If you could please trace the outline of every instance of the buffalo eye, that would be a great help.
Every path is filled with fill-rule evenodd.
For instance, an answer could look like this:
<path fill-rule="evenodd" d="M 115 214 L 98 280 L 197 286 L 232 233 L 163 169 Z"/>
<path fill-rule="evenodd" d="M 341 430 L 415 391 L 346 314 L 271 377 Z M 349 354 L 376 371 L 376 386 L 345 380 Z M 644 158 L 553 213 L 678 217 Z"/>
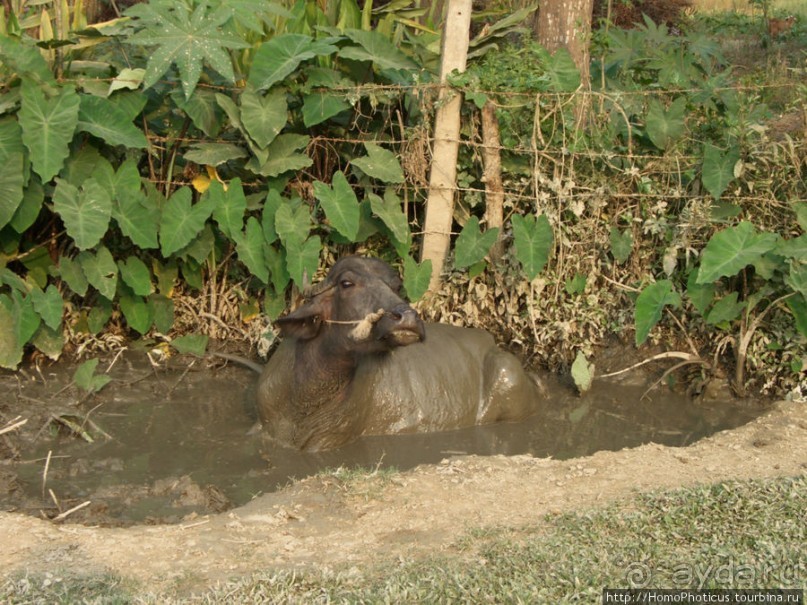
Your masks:
<path fill-rule="evenodd" d="M 351 280 L 344 279 L 340 281 L 340 287 L 343 289 L 348 289 L 354 286 L 354 284 Z"/>

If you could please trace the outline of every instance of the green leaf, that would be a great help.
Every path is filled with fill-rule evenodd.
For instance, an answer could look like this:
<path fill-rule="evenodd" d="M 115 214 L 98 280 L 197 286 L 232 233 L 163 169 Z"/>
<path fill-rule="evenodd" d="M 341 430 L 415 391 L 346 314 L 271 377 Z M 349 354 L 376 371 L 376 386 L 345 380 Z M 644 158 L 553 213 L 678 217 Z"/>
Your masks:
<path fill-rule="evenodd" d="M 407 218 L 402 209 L 401 201 L 391 188 L 387 188 L 383 199 L 377 195 L 372 193 L 368 193 L 372 211 L 387 227 L 396 241 L 402 244 L 408 242 L 410 234 L 409 226 Z"/>
<path fill-rule="evenodd" d="M 673 102 L 666 111 L 659 101 L 654 99 L 650 99 L 646 122 L 646 130 L 650 139 L 657 148 L 665 150 L 676 140 L 681 137 L 685 129 L 685 115 L 687 107 L 687 97 L 681 96 Z"/>
<path fill-rule="evenodd" d="M 360 207 L 356 196 L 342 171 L 337 171 L 332 177 L 332 188 L 318 180 L 313 183 L 314 196 L 320 203 L 332 227 L 351 242 L 355 241 L 358 234 L 360 223 Z"/>
<path fill-rule="evenodd" d="M 100 97 L 84 94 L 81 98 L 77 127 L 78 130 L 87 132 L 102 139 L 111 145 L 121 145 L 128 148 L 145 148 L 149 145 L 144 133 L 134 125 L 130 117 L 121 109 L 107 99 Z"/>
<path fill-rule="evenodd" d="M 113 206 L 112 215 L 118 224 L 123 234 L 130 238 L 139 248 L 152 249 L 158 247 L 158 233 L 160 222 L 160 209 L 156 200 L 162 201 L 162 196 L 155 189 L 152 196 L 146 196 L 141 189 L 141 178 L 133 161 L 128 160 L 121 165 L 116 174 L 114 184 L 116 202 Z"/>
<path fill-rule="evenodd" d="M 278 235 L 275 229 L 275 216 L 279 207 L 285 203 L 279 192 L 274 189 L 269 189 L 265 200 L 261 218 L 264 235 L 267 244 L 272 244 L 278 239 Z"/>
<path fill-rule="evenodd" d="M 9 154 L 0 160 L 0 196 L 0 230 L 11 222 L 24 197 L 24 157 L 22 152 Z"/>
<path fill-rule="evenodd" d="M 23 345 L 19 341 L 17 336 L 16 323 L 13 313 L 9 310 L 5 304 L 0 304 L 0 367 L 8 369 L 15 370 L 22 359 L 23 353 Z M 0 295 L 0 299 L 8 297 L 5 295 Z"/>
<path fill-rule="evenodd" d="M 27 187 L 25 188 L 22 201 L 11 220 L 9 224 L 17 233 L 22 234 L 35 222 L 39 215 L 44 201 L 44 190 L 37 176 L 32 175 Z"/>
<path fill-rule="evenodd" d="M 491 228 L 482 233 L 479 226 L 479 219 L 475 216 L 471 216 L 460 233 L 455 244 L 455 255 L 454 264 L 456 268 L 462 269 L 483 260 L 488 253 L 492 245 L 496 242 L 499 232 L 499 228 Z"/>
<path fill-rule="evenodd" d="M 186 100 L 190 98 L 199 79 L 204 61 L 231 83 L 235 80 L 231 58 L 226 49 L 239 49 L 250 47 L 223 25 L 232 18 L 230 8 L 204 2 L 197 4 L 191 14 L 187 4 L 165 0 L 155 2 L 137 4 L 126 11 L 127 16 L 136 17 L 135 25 L 143 28 L 124 41 L 130 44 L 157 47 L 150 51 L 143 84 L 145 88 L 150 88 L 175 64 L 178 70 Z"/>
<path fill-rule="evenodd" d="M 201 233 L 212 212 L 214 203 L 211 197 L 204 198 L 193 206 L 191 202 L 193 192 L 187 187 L 182 187 L 173 193 L 163 209 L 160 224 L 160 242 L 163 256 L 167 257 L 186 246 Z"/>
<path fill-rule="evenodd" d="M 33 289 L 30 294 L 34 309 L 39 315 L 48 327 L 55 330 L 60 326 L 62 318 L 64 302 L 58 289 L 55 285 L 51 284 L 44 291 L 37 288 Z"/>
<path fill-rule="evenodd" d="M 189 146 L 189 150 L 184 155 L 185 159 L 196 163 L 200 165 L 217 166 L 233 160 L 242 159 L 248 157 L 248 153 L 242 148 L 234 144 L 224 143 L 204 143 L 195 143 Z"/>
<path fill-rule="evenodd" d="M 170 95 L 178 107 L 188 115 L 195 126 L 209 137 L 214 138 L 218 135 L 221 129 L 223 120 L 222 112 L 220 107 L 217 103 L 215 93 L 205 90 L 200 89 L 195 91 L 189 99 L 185 100 L 180 92 L 176 91 Z"/>
<path fill-rule="evenodd" d="M 807 298 L 807 265 L 792 263 L 789 272 L 784 281 L 795 291 L 801 293 L 801 295 Z"/>
<path fill-rule="evenodd" d="M 807 337 L 807 302 L 804 297 L 797 294 L 797 295 L 789 298 L 785 301 L 793 315 L 796 327 L 802 337 Z"/>
<path fill-rule="evenodd" d="M 154 309 L 149 300 L 137 295 L 122 294 L 119 300 L 120 309 L 129 327 L 142 335 L 146 333 L 151 328 L 154 318 Z"/>
<path fill-rule="evenodd" d="M 77 247 L 81 250 L 85 250 L 96 245 L 107 232 L 112 211 L 112 202 L 108 191 L 93 178 L 89 178 L 84 184 L 80 190 L 65 180 L 57 179 L 57 185 L 53 197 L 53 208 L 61 216 L 68 234 L 73 238 Z"/>
<path fill-rule="evenodd" d="M 113 310 L 111 302 L 103 298 L 99 298 L 89 312 L 87 320 L 89 330 L 93 334 L 97 334 L 104 328 L 111 317 Z"/>
<path fill-rule="evenodd" d="M 286 268 L 285 258 L 283 253 L 277 250 L 272 246 L 266 246 L 264 252 L 267 265 L 270 269 L 270 275 L 273 287 L 276 293 L 283 293 L 290 280 L 290 276 Z"/>
<path fill-rule="evenodd" d="M 291 248 L 299 248 L 308 237 L 311 227 L 311 220 L 308 208 L 303 203 L 293 208 L 293 204 L 285 203 L 277 209 L 275 216 L 275 228 L 284 246 L 289 252 Z"/>
<path fill-rule="evenodd" d="M 717 201 L 734 178 L 734 168 L 740 157 L 740 153 L 738 148 L 734 147 L 728 150 L 724 153 L 718 148 L 709 144 L 705 144 L 704 149 L 704 155 L 702 171 L 702 180 L 704 187 Z"/>
<path fill-rule="evenodd" d="M 408 255 L 404 257 L 403 276 L 403 285 L 408 299 L 413 302 L 418 300 L 425 294 L 428 289 L 432 271 L 432 261 L 428 259 L 419 264 Z"/>
<path fill-rule="evenodd" d="M 208 336 L 201 334 L 189 334 L 176 338 L 171 342 L 171 346 L 177 350 L 181 354 L 191 354 L 200 357 L 204 356 L 209 340 Z"/>
<path fill-rule="evenodd" d="M 85 295 L 89 284 L 79 262 L 68 257 L 62 256 L 59 260 L 59 275 L 72 291 L 82 297 Z"/>
<path fill-rule="evenodd" d="M 712 282 L 720 278 L 733 276 L 748 265 L 753 264 L 765 254 L 775 247 L 779 239 L 779 235 L 768 233 L 757 233 L 755 227 L 750 222 L 741 222 L 736 226 L 727 228 L 713 235 L 702 253 L 701 266 L 697 280 L 699 284 Z"/>
<path fill-rule="evenodd" d="M 585 275 L 579 273 L 575 273 L 574 277 L 566 280 L 565 283 L 565 290 L 570 295 L 575 295 L 583 293 L 585 290 L 587 279 Z"/>
<path fill-rule="evenodd" d="M 223 184 L 216 180 L 212 181 L 206 193 L 214 207 L 213 217 L 224 234 L 231 239 L 242 230 L 244 215 L 246 211 L 247 204 L 240 178 L 235 178 L 229 184 L 226 191 Z"/>
<path fill-rule="evenodd" d="M 706 324 L 717 325 L 737 319 L 741 314 L 746 305 L 745 301 L 738 302 L 738 292 L 732 292 L 716 301 L 712 308 L 705 317 Z"/>
<path fill-rule="evenodd" d="M 96 288 L 107 300 L 112 301 L 116 293 L 118 272 L 117 266 L 109 250 L 105 247 L 101 246 L 95 254 L 86 251 L 79 254 L 77 260 L 81 267 L 90 285 Z"/>
<path fill-rule="evenodd" d="M 63 350 L 65 343 L 63 332 L 59 329 L 53 329 L 43 323 L 31 339 L 31 343 L 41 352 L 49 358 L 53 360 L 58 360 Z"/>
<path fill-rule="evenodd" d="M 674 291 L 672 283 L 668 280 L 661 280 L 645 287 L 639 295 L 636 301 L 634 316 L 635 320 L 635 340 L 637 347 L 642 345 L 648 337 L 650 331 L 658 322 L 661 318 L 664 307 L 668 305 L 678 308 L 681 303 L 680 295 Z"/>
<path fill-rule="evenodd" d="M 575 360 L 572 365 L 571 370 L 571 375 L 576 386 L 581 394 L 588 392 L 592 384 L 595 372 L 595 366 L 588 361 L 585 355 L 582 351 L 578 351 Z"/>
<path fill-rule="evenodd" d="M 368 153 L 365 157 L 354 159 L 352 164 L 357 167 L 368 176 L 378 179 L 386 183 L 402 183 L 404 180 L 404 175 L 398 160 L 394 153 L 373 143 L 365 142 L 365 147 Z"/>
<path fill-rule="evenodd" d="M 302 62 L 318 55 L 329 54 L 337 50 L 335 46 L 315 42 L 310 36 L 292 33 L 284 33 L 273 37 L 259 47 L 254 56 L 247 83 L 254 89 L 259 91 L 267 89 L 277 82 L 279 82 L 295 71 Z"/>
<path fill-rule="evenodd" d="M 308 128 L 321 123 L 338 114 L 351 108 L 351 105 L 341 97 L 322 91 L 316 91 L 303 97 L 303 103 L 302 112 L 304 125 Z"/>
<path fill-rule="evenodd" d="M 22 104 L 17 116 L 22 127 L 22 140 L 29 151 L 34 171 L 41 177 L 43 183 L 49 182 L 61 169 L 69 153 L 69 144 L 72 140 L 78 121 L 80 98 L 72 88 L 63 88 L 59 95 L 48 99 L 37 85 L 24 79 L 20 92 Z"/>
<path fill-rule="evenodd" d="M 418 65 L 397 48 L 385 35 L 373 30 L 346 29 L 343 33 L 360 46 L 347 46 L 339 50 L 339 58 L 361 61 L 370 61 L 380 68 L 387 69 L 416 70 Z"/>
<path fill-rule="evenodd" d="M 797 202 L 793 204 L 793 209 L 796 215 L 797 222 L 803 231 L 807 231 L 807 202 Z"/>
<path fill-rule="evenodd" d="M 260 148 L 265 148 L 273 141 L 288 122 L 288 110 L 285 90 L 272 91 L 264 97 L 250 89 L 245 89 L 240 98 L 241 114 L 241 121 L 248 133 Z"/>
<path fill-rule="evenodd" d="M 137 296 L 147 296 L 153 292 L 153 285 L 151 279 L 151 274 L 147 266 L 142 260 L 135 256 L 130 256 L 124 261 L 119 261 L 118 266 L 122 280 Z"/>
<path fill-rule="evenodd" d="M 700 268 L 696 266 L 688 276 L 687 287 L 687 296 L 701 316 L 705 316 L 706 311 L 714 299 L 715 287 L 713 283 L 699 284 L 698 279 Z"/>
<path fill-rule="evenodd" d="M 310 282 L 311 277 L 315 274 L 318 267 L 319 259 L 319 255 L 322 248 L 321 242 L 318 236 L 311 236 L 300 246 L 287 247 L 286 264 L 289 274 L 294 281 L 298 286 L 302 286 L 306 281 Z"/>
<path fill-rule="evenodd" d="M 145 75 L 145 69 L 141 68 L 122 68 L 116 77 L 111 81 L 107 96 L 117 91 L 126 89 L 135 90 L 139 88 Z"/>
<path fill-rule="evenodd" d="M 265 241 L 261 225 L 255 217 L 250 217 L 247 222 L 244 233 L 237 232 L 233 234 L 233 240 L 236 245 L 236 250 L 239 260 L 249 269 L 250 273 L 256 277 L 264 284 L 269 283 L 269 269 L 264 256 Z"/>
<path fill-rule="evenodd" d="M 542 215 L 537 218 L 533 215 L 522 216 L 513 214 L 512 221 L 516 257 L 522 265 L 528 280 L 532 281 L 543 269 L 547 262 L 553 246 L 553 234 L 551 226 L 546 216 Z"/>
<path fill-rule="evenodd" d="M 174 303 L 172 299 L 160 294 L 152 294 L 149 300 L 154 310 L 154 326 L 158 332 L 165 334 L 169 332 L 173 326 L 174 318 Z"/>
<path fill-rule="evenodd" d="M 561 48 L 551 54 L 544 50 L 541 54 L 543 63 L 545 61 L 546 79 L 548 83 L 548 89 L 553 92 L 574 92 L 579 88 L 581 81 L 580 72 L 571 55 L 566 48 Z"/>
<path fill-rule="evenodd" d="M 94 374 L 99 362 L 99 358 L 93 358 L 82 363 L 77 369 L 73 376 L 73 382 L 79 388 L 89 393 L 94 393 L 99 391 L 111 381 L 111 377 L 106 374 Z"/>
<path fill-rule="evenodd" d="M 799 237 L 787 240 L 780 240 L 774 250 L 775 253 L 781 256 L 794 259 L 802 262 L 807 261 L 807 234 L 804 234 Z"/>
<path fill-rule="evenodd" d="M 297 153 L 298 150 L 307 146 L 310 139 L 307 135 L 289 134 L 278 135 L 267 149 L 267 159 L 255 171 L 263 176 L 274 177 L 291 170 L 300 170 L 313 165 L 313 160 L 303 153 Z"/>

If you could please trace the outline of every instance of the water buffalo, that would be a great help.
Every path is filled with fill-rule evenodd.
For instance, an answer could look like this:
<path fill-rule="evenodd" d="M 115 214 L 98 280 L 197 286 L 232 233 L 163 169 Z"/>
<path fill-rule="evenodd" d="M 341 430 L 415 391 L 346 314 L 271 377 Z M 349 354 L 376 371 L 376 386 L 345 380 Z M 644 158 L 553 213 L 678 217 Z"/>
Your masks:
<path fill-rule="evenodd" d="M 325 279 L 308 292 L 306 304 L 277 321 L 284 340 L 263 370 L 258 387 L 258 411 L 264 428 L 278 441 L 301 449 L 318 450 L 340 446 L 362 435 L 439 431 L 499 421 L 520 419 L 535 411 L 540 398 L 539 389 L 514 356 L 498 349 L 488 332 L 440 324 L 426 324 L 399 294 L 401 282 L 396 272 L 382 260 L 352 256 L 338 260 Z"/>

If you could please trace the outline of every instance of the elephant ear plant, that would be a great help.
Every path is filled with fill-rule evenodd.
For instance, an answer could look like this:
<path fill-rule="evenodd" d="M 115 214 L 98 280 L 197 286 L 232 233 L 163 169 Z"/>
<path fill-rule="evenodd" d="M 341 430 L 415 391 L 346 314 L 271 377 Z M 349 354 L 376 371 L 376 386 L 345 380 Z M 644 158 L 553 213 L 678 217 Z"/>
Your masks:
<path fill-rule="evenodd" d="M 736 393 L 742 396 L 746 393 L 745 374 L 748 350 L 755 332 L 767 315 L 785 305 L 799 334 L 807 338 L 807 234 L 787 240 L 779 234 L 760 232 L 749 222 L 744 221 L 715 233 L 704 248 L 699 263 L 691 268 L 681 295 L 670 280 L 661 280 L 645 287 L 637 298 L 635 310 L 636 340 L 637 347 L 645 342 L 651 329 L 660 321 L 664 307 L 679 308 L 686 299 L 706 323 L 726 333 L 734 353 L 735 368 L 733 385 Z M 704 364 L 695 350 L 693 360 Z M 805 216 L 804 208 L 798 208 L 800 218 Z M 802 229 L 807 228 L 807 221 L 801 220 Z"/>

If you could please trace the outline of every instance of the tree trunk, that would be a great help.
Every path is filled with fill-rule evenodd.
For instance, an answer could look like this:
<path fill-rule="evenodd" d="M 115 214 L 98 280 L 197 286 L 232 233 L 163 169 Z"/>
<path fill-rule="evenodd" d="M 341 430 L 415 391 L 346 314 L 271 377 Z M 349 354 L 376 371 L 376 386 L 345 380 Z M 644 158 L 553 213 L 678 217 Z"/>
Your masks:
<path fill-rule="evenodd" d="M 589 76 L 590 72 L 589 44 L 593 4 L 593 0 L 546 0 L 541 2 L 536 27 L 536 32 L 539 43 L 552 53 L 561 48 L 566 48 L 571 55 L 581 74 L 581 81 L 584 88 L 588 88 L 590 84 Z"/>
<path fill-rule="evenodd" d="M 449 0 L 443 38 L 443 53 L 440 77 L 441 87 L 437 104 L 430 180 L 424 227 L 421 261 L 432 260 L 432 272 L 429 289 L 432 293 L 440 287 L 444 263 L 449 249 L 455 195 L 460 126 L 461 94 L 445 85 L 447 77 L 454 70 L 461 72 L 465 70 L 469 40 L 471 9 L 471 0 Z"/>
<path fill-rule="evenodd" d="M 482 135 L 483 141 L 482 150 L 484 166 L 483 171 L 483 178 L 486 194 L 485 210 L 486 228 L 500 228 L 499 236 L 490 253 L 491 259 L 494 263 L 500 259 L 503 253 L 502 237 L 504 194 L 501 170 L 501 164 L 499 127 L 495 105 L 489 100 L 482 109 Z"/>

